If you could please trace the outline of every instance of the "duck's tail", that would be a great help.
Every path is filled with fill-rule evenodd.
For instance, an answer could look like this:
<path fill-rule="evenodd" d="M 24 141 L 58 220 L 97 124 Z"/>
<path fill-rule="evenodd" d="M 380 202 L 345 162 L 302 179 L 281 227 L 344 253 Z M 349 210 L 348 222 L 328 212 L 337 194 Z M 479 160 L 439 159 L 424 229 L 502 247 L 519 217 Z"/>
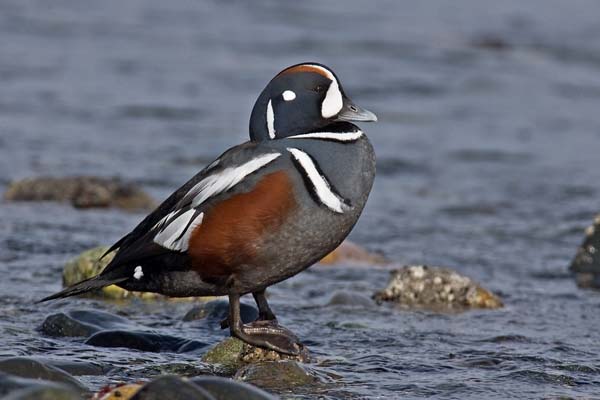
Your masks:
<path fill-rule="evenodd" d="M 112 284 L 116 284 L 124 281 L 128 279 L 127 277 L 123 277 L 111 278 L 103 276 L 97 276 L 85 280 L 66 288 L 59 292 L 39 300 L 37 303 L 39 303 L 55 299 L 68 297 L 103 288 Z"/>

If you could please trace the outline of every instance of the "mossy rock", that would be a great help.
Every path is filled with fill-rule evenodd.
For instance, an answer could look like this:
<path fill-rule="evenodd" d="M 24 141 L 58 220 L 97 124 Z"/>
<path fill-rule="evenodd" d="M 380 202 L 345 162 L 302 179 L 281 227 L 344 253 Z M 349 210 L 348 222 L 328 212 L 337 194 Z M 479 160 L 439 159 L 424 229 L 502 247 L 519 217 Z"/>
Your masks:
<path fill-rule="evenodd" d="M 100 260 L 100 258 L 109 248 L 105 246 L 101 246 L 84 251 L 78 256 L 68 261 L 65 265 L 63 271 L 63 286 L 66 287 L 95 276 L 102 272 L 107 265 L 111 262 L 114 257 L 114 253 L 110 253 Z M 124 299 L 133 297 L 150 300 L 155 299 L 167 299 L 175 301 L 208 301 L 217 298 L 213 296 L 197 297 L 172 298 L 155 293 L 145 292 L 136 292 L 123 289 L 115 285 L 111 285 L 89 294 L 89 296 L 97 296 L 109 299 Z"/>
<path fill-rule="evenodd" d="M 236 373 L 239 369 L 248 364 L 259 363 L 264 362 L 289 360 L 303 362 L 309 361 L 309 355 L 308 351 L 304 346 L 299 356 L 291 356 L 249 345 L 234 337 L 229 337 L 219 343 L 213 347 L 202 357 L 202 361 L 209 364 L 216 364 L 222 369 L 225 374 L 232 375 Z"/>

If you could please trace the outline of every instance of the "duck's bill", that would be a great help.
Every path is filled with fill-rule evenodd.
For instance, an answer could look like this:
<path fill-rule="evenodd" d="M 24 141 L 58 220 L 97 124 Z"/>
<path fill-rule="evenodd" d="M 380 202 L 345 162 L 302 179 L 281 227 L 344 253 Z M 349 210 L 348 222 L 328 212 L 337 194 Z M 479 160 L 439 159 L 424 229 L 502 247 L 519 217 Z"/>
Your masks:
<path fill-rule="evenodd" d="M 358 106 L 347 100 L 346 100 L 342 109 L 335 119 L 341 121 L 358 122 L 356 121 L 365 122 L 375 122 L 378 120 L 376 115 L 370 111 L 369 111 Z"/>

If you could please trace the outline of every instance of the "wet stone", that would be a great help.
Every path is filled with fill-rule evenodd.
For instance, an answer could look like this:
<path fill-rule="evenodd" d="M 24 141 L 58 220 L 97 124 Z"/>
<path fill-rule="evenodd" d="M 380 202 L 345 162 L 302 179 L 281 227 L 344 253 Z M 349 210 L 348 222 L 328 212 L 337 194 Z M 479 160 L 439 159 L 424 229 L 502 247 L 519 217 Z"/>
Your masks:
<path fill-rule="evenodd" d="M 270 361 L 263 361 L 245 365 L 236 372 L 234 379 L 248 382 L 263 388 L 278 390 L 288 389 L 294 387 L 314 384 L 319 382 L 318 378 L 312 375 L 301 365 L 297 362 L 292 360 L 281 360 L 276 362 Z"/>
<path fill-rule="evenodd" d="M 375 305 L 374 301 L 370 298 L 359 293 L 352 292 L 348 291 L 343 291 L 342 290 L 334 292 L 327 305 L 332 306 L 360 307 L 366 308 L 371 307 Z"/>
<path fill-rule="evenodd" d="M 38 379 L 30 379 L 17 377 L 6 374 L 0 373 L 0 397 L 5 400 L 80 400 L 82 397 L 81 392 L 76 391 L 65 385 Z"/>
<path fill-rule="evenodd" d="M 190 380 L 192 383 L 203 388 L 217 399 L 234 399 L 257 400 L 275 400 L 276 398 L 263 390 L 251 385 L 247 383 L 241 382 L 226 378 L 214 376 L 200 376 Z"/>
<path fill-rule="evenodd" d="M 390 262 L 385 257 L 379 254 L 371 252 L 355 243 L 349 241 L 345 241 L 333 251 L 319 261 L 320 264 L 329 265 L 345 263 L 348 264 L 382 265 L 388 264 Z"/>
<path fill-rule="evenodd" d="M 12 201 L 46 201 L 67 202 L 78 208 L 99 208 L 114 207 L 129 210 L 152 210 L 156 204 L 152 198 L 138 187 L 130 183 L 124 182 L 116 178 L 105 178 L 85 176 L 63 178 L 49 177 L 28 178 L 11 183 L 4 195 L 5 200 Z"/>
<path fill-rule="evenodd" d="M 387 287 L 383 290 L 375 293 L 373 297 L 377 302 L 390 301 L 407 308 L 422 308 L 440 311 L 447 309 L 458 310 L 472 308 L 499 308 L 504 306 L 498 297 L 467 277 L 463 276 L 448 268 L 421 266 L 407 266 L 391 271 L 391 277 Z"/>
<path fill-rule="evenodd" d="M 133 400 L 162 400 L 166 399 L 175 400 L 218 400 L 213 396 L 201 387 L 175 376 L 170 376 L 166 375 L 158 378 L 142 386 L 130 399 Z"/>
<path fill-rule="evenodd" d="M 227 317 L 229 313 L 229 303 L 225 300 L 214 300 L 195 306 L 184 315 L 183 320 L 186 321 L 192 321 L 194 320 L 205 319 L 219 322 Z M 254 306 L 244 303 L 240 303 L 240 312 L 241 318 L 244 323 L 252 322 L 258 318 L 258 310 Z"/>
<path fill-rule="evenodd" d="M 32 379 L 47 381 L 58 383 L 63 385 L 78 393 L 86 393 L 87 389 L 75 378 L 63 370 L 47 364 L 35 359 L 22 357 L 15 357 L 0 360 L 0 372 L 18 377 Z"/>
<path fill-rule="evenodd" d="M 213 347 L 202 357 L 202 361 L 209 364 L 218 364 L 226 374 L 234 374 L 238 369 L 247 364 L 252 363 L 268 361 L 274 361 L 291 360 L 301 362 L 308 362 L 310 358 L 307 347 L 302 347 L 300 354 L 297 356 L 288 355 L 250 345 L 241 341 L 237 338 L 229 337 L 219 343 Z"/>
<path fill-rule="evenodd" d="M 41 332 L 49 336 L 60 337 L 88 337 L 93 334 L 102 330 L 120 328 L 130 325 L 128 320 L 113 314 L 99 311 L 87 310 L 73 310 L 62 313 L 54 314 L 47 317 L 39 328 Z"/>
<path fill-rule="evenodd" d="M 85 344 L 101 347 L 121 347 L 150 352 L 172 352 L 177 353 L 192 352 L 196 350 L 204 348 L 206 344 L 198 341 L 180 338 L 172 336 L 147 332 L 118 330 L 108 330 L 96 333 L 85 341 Z"/>
<path fill-rule="evenodd" d="M 569 268 L 574 274 L 578 286 L 584 288 L 589 288 L 600 289 L 600 214 L 595 217 L 593 224 L 585 229 L 585 237 L 582 244 L 578 248 L 575 256 Z"/>

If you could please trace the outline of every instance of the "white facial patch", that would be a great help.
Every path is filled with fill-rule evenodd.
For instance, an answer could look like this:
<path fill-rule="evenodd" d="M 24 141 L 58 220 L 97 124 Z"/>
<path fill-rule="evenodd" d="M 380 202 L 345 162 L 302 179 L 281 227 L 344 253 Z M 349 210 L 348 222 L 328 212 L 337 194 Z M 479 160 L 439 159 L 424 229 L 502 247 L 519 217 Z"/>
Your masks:
<path fill-rule="evenodd" d="M 286 101 L 291 101 L 295 99 L 296 97 L 296 93 L 290 90 L 287 90 L 282 93 L 283 100 Z"/>
<path fill-rule="evenodd" d="M 323 118 L 330 118 L 338 114 L 341 110 L 343 106 L 343 100 L 342 95 L 337 82 L 334 77 L 327 91 L 325 98 L 322 103 L 321 114 Z"/>
<path fill-rule="evenodd" d="M 268 133 L 270 138 L 273 139 L 275 138 L 275 129 L 274 124 L 275 122 L 274 113 L 271 100 L 269 100 L 267 107 L 266 115 L 267 127 Z"/>
<path fill-rule="evenodd" d="M 144 275 L 143 271 L 141 266 L 137 266 L 134 271 L 133 277 L 137 280 L 140 280 Z"/>
<path fill-rule="evenodd" d="M 304 173 L 312 185 L 312 190 L 321 203 L 331 210 L 337 213 L 343 213 L 348 207 L 348 206 L 341 197 L 334 193 L 327 179 L 320 173 L 311 157 L 306 153 L 296 148 L 287 148 L 301 168 L 300 173 Z"/>

